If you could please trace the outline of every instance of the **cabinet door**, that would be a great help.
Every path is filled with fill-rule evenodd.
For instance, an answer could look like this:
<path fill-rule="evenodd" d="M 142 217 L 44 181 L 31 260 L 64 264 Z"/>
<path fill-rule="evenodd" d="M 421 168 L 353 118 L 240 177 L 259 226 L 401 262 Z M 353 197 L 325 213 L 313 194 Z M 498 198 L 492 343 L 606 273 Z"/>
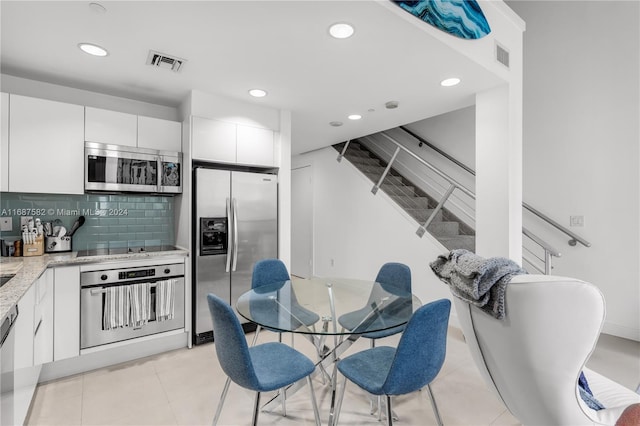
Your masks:
<path fill-rule="evenodd" d="M 138 116 L 138 147 L 145 148 L 179 152 L 182 150 L 181 138 L 182 130 L 181 123 L 173 121 L 143 116 Z"/>
<path fill-rule="evenodd" d="M 274 166 L 274 134 L 272 130 L 247 126 L 237 125 L 237 162 L 240 164 L 269 166 Z"/>
<path fill-rule="evenodd" d="M 78 194 L 84 194 L 84 107 L 77 105 L 15 95 L 10 95 L 9 138 L 10 166 L 9 173 L 9 192 L 24 192 Z"/>
<path fill-rule="evenodd" d="M 236 163 L 236 125 L 232 123 L 198 117 L 192 117 L 192 158 L 196 160 L 204 160 L 231 163 Z"/>
<path fill-rule="evenodd" d="M 8 186 L 9 168 L 9 132 L 9 97 L 8 93 L 1 93 L 0 114 L 1 118 L 0 131 L 0 191 L 8 192 L 9 188 Z"/>
<path fill-rule="evenodd" d="M 84 139 L 87 141 L 109 144 L 130 146 L 137 147 L 137 115 L 89 107 L 85 107 L 85 118 Z"/>
<path fill-rule="evenodd" d="M 47 268 L 40 278 L 36 281 L 36 301 L 34 309 L 34 365 L 41 365 L 53 361 L 53 271 Z"/>
<path fill-rule="evenodd" d="M 33 363 L 34 345 L 34 337 L 33 333 L 34 327 L 34 317 L 35 287 L 31 286 L 29 290 L 24 294 L 18 303 L 18 316 L 15 323 L 14 372 L 14 424 L 23 424 L 26 417 L 38 378 L 39 370 L 35 368 Z"/>
<path fill-rule="evenodd" d="M 54 361 L 79 356 L 80 346 L 80 271 L 78 266 L 70 266 L 54 268 L 54 320 L 53 325 L 54 335 Z"/>

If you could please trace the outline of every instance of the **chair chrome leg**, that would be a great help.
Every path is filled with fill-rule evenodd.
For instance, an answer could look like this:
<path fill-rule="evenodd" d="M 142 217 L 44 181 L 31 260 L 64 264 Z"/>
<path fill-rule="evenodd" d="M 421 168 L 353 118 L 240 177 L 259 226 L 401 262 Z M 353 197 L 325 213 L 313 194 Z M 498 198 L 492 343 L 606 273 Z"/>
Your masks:
<path fill-rule="evenodd" d="M 261 393 L 260 392 L 256 392 L 254 407 L 254 411 L 253 415 L 252 424 L 253 426 L 257 426 L 257 422 L 259 410 L 260 398 Z"/>
<path fill-rule="evenodd" d="M 320 426 L 321 424 L 320 419 L 319 412 L 316 399 L 312 381 L 310 374 L 308 377 L 307 375 L 307 380 L 310 391 L 312 402 L 313 407 L 316 426 Z"/>
<path fill-rule="evenodd" d="M 432 406 L 437 423 L 439 426 L 443 426 L 443 424 L 437 407 L 436 402 L 431 389 L 430 385 L 427 385 L 427 389 L 429 398 Z"/>
<path fill-rule="evenodd" d="M 221 396 L 212 424 L 214 426 L 216 426 L 219 419 L 224 402 L 230 383 L 230 379 L 231 378 L 227 377 Z"/>
<path fill-rule="evenodd" d="M 281 389 L 282 397 L 282 411 L 283 417 L 286 417 L 286 387 Z"/>
<path fill-rule="evenodd" d="M 393 424 L 393 417 L 391 401 L 391 396 L 389 395 L 388 394 L 386 398 L 387 400 L 387 412 L 388 426 L 392 426 Z"/>
<path fill-rule="evenodd" d="M 348 381 L 345 376 L 344 384 L 341 389 L 335 405 L 333 408 L 333 412 L 330 412 L 329 426 L 334 426 L 338 425 L 339 417 L 341 410 L 342 404 Z"/>
<path fill-rule="evenodd" d="M 251 346 L 255 346 L 255 345 L 257 341 L 258 335 L 261 329 L 261 326 L 257 326 L 256 329 L 253 340 Z"/>
<path fill-rule="evenodd" d="M 378 395 L 376 399 L 377 399 L 377 407 L 378 417 L 378 421 L 381 421 L 382 419 L 382 399 L 381 395 Z"/>

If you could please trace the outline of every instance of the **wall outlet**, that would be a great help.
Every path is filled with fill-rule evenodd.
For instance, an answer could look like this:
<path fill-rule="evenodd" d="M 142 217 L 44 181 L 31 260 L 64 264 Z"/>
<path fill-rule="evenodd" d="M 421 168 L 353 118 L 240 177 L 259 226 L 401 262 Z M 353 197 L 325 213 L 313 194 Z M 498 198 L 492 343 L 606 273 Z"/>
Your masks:
<path fill-rule="evenodd" d="M 13 230 L 12 223 L 12 217 L 8 216 L 10 217 L 0 217 L 0 231 L 9 231 L 9 232 Z"/>
<path fill-rule="evenodd" d="M 584 227 L 584 216 L 570 216 L 570 226 L 573 227 Z"/>

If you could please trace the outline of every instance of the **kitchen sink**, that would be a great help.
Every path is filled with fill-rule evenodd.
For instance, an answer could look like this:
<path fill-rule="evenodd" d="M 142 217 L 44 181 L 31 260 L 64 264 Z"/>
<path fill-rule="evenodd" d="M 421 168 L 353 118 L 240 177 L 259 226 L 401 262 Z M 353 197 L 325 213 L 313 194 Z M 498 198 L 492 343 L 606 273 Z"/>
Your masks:
<path fill-rule="evenodd" d="M 0 287 L 1 287 L 14 277 L 16 275 L 4 275 L 0 276 Z"/>

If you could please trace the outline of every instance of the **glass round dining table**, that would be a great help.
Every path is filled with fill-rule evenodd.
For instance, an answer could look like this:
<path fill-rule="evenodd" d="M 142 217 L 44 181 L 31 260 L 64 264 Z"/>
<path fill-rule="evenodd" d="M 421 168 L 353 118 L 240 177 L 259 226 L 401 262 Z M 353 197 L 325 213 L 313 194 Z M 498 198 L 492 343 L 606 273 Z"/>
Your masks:
<path fill-rule="evenodd" d="M 277 331 L 316 335 L 350 335 L 377 332 L 402 326 L 408 321 L 415 310 L 421 306 L 420 300 L 414 295 L 390 284 L 383 284 L 372 281 L 337 278 L 313 278 L 311 279 L 299 279 L 277 282 L 250 290 L 239 297 L 236 306 L 237 312 L 243 317 L 260 326 Z"/>
<path fill-rule="evenodd" d="M 331 388 L 329 422 L 332 426 L 335 420 L 337 360 L 361 335 L 399 328 L 407 323 L 415 310 L 421 306 L 420 300 L 414 295 L 393 285 L 369 281 L 338 278 L 314 278 L 282 281 L 252 289 L 239 297 L 236 306 L 238 314 L 257 325 L 276 331 L 304 334 L 315 345 L 318 355 L 317 368 L 314 374 L 323 374 L 323 383 L 328 377 Z M 283 403 L 282 394 L 278 394 L 264 405 L 262 409 L 269 410 L 274 405 Z M 286 396 L 296 391 L 302 386 L 303 380 L 286 388 Z M 326 369 L 333 363 L 333 371 L 330 375 Z M 333 336 L 333 342 L 327 342 L 327 336 Z"/>

